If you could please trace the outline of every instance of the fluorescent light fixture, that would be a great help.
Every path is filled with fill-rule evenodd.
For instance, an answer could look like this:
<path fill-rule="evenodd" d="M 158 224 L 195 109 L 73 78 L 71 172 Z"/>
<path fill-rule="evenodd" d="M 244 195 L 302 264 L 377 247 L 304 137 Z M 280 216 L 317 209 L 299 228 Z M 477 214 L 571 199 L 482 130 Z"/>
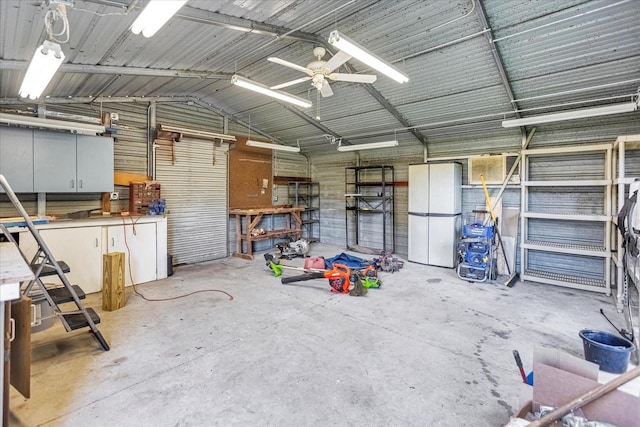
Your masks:
<path fill-rule="evenodd" d="M 225 140 L 236 141 L 236 137 L 232 135 L 203 131 L 183 128 L 167 125 L 162 124 L 158 124 L 159 130 L 163 131 L 179 133 L 184 136 L 198 138 L 216 140 Z"/>
<path fill-rule="evenodd" d="M 281 151 L 293 152 L 297 153 L 301 151 L 299 147 L 288 146 L 282 145 L 263 142 L 251 140 L 247 140 L 246 143 L 247 146 L 263 148 Z"/>
<path fill-rule="evenodd" d="M 64 121 L 35 117 L 15 115 L 0 113 L 0 123 L 4 123 L 14 125 L 19 125 L 35 127 L 52 129 L 67 130 L 73 133 L 92 135 L 105 132 L 105 127 L 86 123 Z"/>
<path fill-rule="evenodd" d="M 141 32 L 143 36 L 148 38 L 153 36 L 188 0 L 150 0 L 145 8 L 134 22 L 130 28 L 133 33 L 137 35 Z"/>
<path fill-rule="evenodd" d="M 287 93 L 282 91 L 272 89 L 265 85 L 258 83 L 237 75 L 233 75 L 231 80 L 232 84 L 281 100 L 305 108 L 311 107 L 312 103 L 304 99 Z"/>
<path fill-rule="evenodd" d="M 385 148 L 398 146 L 398 140 L 392 140 L 390 141 L 386 141 L 355 145 L 339 145 L 337 148 L 338 151 L 342 152 L 363 150 L 368 149 Z"/>
<path fill-rule="evenodd" d="M 594 117 L 636 111 L 638 108 L 638 102 L 633 102 L 629 103 L 584 109 L 568 111 L 518 119 L 506 120 L 502 121 L 502 127 L 507 128 L 530 125 L 555 122 L 569 120 Z"/>
<path fill-rule="evenodd" d="M 351 56 L 400 83 L 409 82 L 409 77 L 390 64 L 342 34 L 336 30 L 331 32 L 328 41 L 332 45 Z"/>
<path fill-rule="evenodd" d="M 65 57 L 59 44 L 47 40 L 36 49 L 28 68 L 19 91 L 19 96 L 26 98 L 35 99 L 39 97 L 43 92 L 64 60 Z"/>

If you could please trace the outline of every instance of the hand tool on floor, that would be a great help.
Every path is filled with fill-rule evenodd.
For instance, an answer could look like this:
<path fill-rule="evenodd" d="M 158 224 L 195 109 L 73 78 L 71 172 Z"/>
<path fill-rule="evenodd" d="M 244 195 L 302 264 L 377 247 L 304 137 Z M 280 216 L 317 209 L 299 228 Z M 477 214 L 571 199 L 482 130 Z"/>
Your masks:
<path fill-rule="evenodd" d="M 306 272 L 308 273 L 317 272 L 324 272 L 329 270 L 324 269 L 308 268 L 304 268 L 282 265 L 279 260 L 276 260 L 272 254 L 264 254 L 266 262 L 266 266 L 268 266 L 274 273 L 274 277 L 281 277 L 283 269 L 288 269 Z"/>
<path fill-rule="evenodd" d="M 334 263 L 332 269 L 323 271 L 307 273 L 302 275 L 282 278 L 280 283 L 286 284 L 303 281 L 324 278 L 328 279 L 331 287 L 331 292 L 342 293 L 349 293 L 350 283 L 351 269 L 345 265 Z"/>
<path fill-rule="evenodd" d="M 504 244 L 501 236 L 497 227 L 494 227 L 496 235 L 498 239 L 500 245 L 509 277 L 504 285 L 508 287 L 512 287 L 516 277 L 515 270 L 512 273 L 507 257 Z M 489 210 L 493 223 L 496 224 L 496 218 L 495 213 L 492 206 L 491 201 L 486 183 L 483 174 L 480 177 L 485 196 L 487 206 Z"/>
<path fill-rule="evenodd" d="M 513 354 L 523 382 L 524 384 L 528 384 L 526 375 L 523 366 L 521 358 L 518 351 L 517 350 L 513 350 Z"/>

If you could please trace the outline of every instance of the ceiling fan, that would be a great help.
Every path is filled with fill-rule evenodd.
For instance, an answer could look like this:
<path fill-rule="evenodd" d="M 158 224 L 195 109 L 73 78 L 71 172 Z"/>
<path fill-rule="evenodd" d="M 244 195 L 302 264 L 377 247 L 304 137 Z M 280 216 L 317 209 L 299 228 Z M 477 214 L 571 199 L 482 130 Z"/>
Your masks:
<path fill-rule="evenodd" d="M 377 75 L 338 73 L 332 72 L 352 57 L 340 50 L 328 61 L 322 60 L 326 53 L 326 49 L 322 47 L 317 47 L 312 50 L 316 60 L 303 67 L 276 57 L 269 57 L 268 60 L 275 63 L 300 71 L 308 76 L 270 87 L 275 90 L 294 85 L 303 82 L 311 80 L 311 85 L 317 89 L 324 98 L 334 94 L 327 80 L 363 83 L 372 83 L 376 81 Z"/>

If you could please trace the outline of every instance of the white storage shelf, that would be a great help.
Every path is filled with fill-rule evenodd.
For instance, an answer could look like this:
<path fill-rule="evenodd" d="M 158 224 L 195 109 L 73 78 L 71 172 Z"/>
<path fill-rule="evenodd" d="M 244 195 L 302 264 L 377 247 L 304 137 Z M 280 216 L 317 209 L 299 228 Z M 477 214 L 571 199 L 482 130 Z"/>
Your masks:
<path fill-rule="evenodd" d="M 612 177 L 611 168 L 612 144 L 598 144 L 569 147 L 559 147 L 523 150 L 522 154 L 523 176 L 521 188 L 522 194 L 521 217 L 521 279 L 561 286 L 592 291 L 611 295 L 611 232 L 610 227 L 612 211 L 611 197 Z M 568 189 L 590 187 L 602 187 L 602 201 L 596 212 L 589 211 L 557 212 L 537 211 L 531 207 L 530 193 L 535 187 L 538 198 L 542 195 L 552 201 L 559 186 Z M 573 156 L 586 153 L 598 153 L 602 158 L 602 166 L 603 176 L 581 179 L 571 175 L 568 167 L 566 179 L 559 179 L 556 175 L 551 179 L 531 178 L 532 163 L 552 157 L 561 163 L 564 156 Z M 579 235 L 575 237 L 575 242 L 557 242 L 553 236 L 540 236 L 538 232 L 535 238 L 529 238 L 529 229 L 531 220 L 551 220 L 567 222 L 567 226 L 571 222 L 585 221 L 601 223 L 604 231 L 602 242 L 582 242 Z M 570 256 L 574 265 L 599 263 L 603 264 L 601 277 L 594 277 L 592 272 L 563 271 L 560 263 L 555 271 L 530 261 L 533 256 L 544 258 L 544 253 L 550 256 L 562 254 L 564 259 Z M 573 209 L 582 209 L 579 205 Z"/>

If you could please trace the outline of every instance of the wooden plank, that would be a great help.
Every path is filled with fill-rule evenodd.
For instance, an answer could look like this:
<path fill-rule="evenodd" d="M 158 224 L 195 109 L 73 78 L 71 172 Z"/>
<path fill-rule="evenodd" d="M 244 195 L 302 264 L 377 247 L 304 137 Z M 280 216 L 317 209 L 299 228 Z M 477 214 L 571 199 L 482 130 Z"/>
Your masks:
<path fill-rule="evenodd" d="M 13 318 L 15 323 L 15 336 L 11 346 L 10 373 L 10 382 L 26 399 L 30 398 L 31 336 L 31 298 L 23 295 L 20 300 L 12 301 L 11 306 L 11 318 Z"/>
<path fill-rule="evenodd" d="M 101 204 L 102 212 L 111 212 L 111 193 L 109 192 L 103 192 L 101 196 Z"/>
<path fill-rule="evenodd" d="M 139 182 L 148 181 L 152 178 L 146 175 L 137 173 L 122 171 L 114 171 L 114 185 L 119 185 L 128 186 L 132 182 Z"/>
<path fill-rule="evenodd" d="M 102 301 L 102 308 L 107 311 L 114 311 L 125 306 L 125 293 L 124 289 L 125 277 L 125 267 L 124 269 L 125 255 L 123 252 L 113 252 L 103 255 L 103 268 Z"/>

